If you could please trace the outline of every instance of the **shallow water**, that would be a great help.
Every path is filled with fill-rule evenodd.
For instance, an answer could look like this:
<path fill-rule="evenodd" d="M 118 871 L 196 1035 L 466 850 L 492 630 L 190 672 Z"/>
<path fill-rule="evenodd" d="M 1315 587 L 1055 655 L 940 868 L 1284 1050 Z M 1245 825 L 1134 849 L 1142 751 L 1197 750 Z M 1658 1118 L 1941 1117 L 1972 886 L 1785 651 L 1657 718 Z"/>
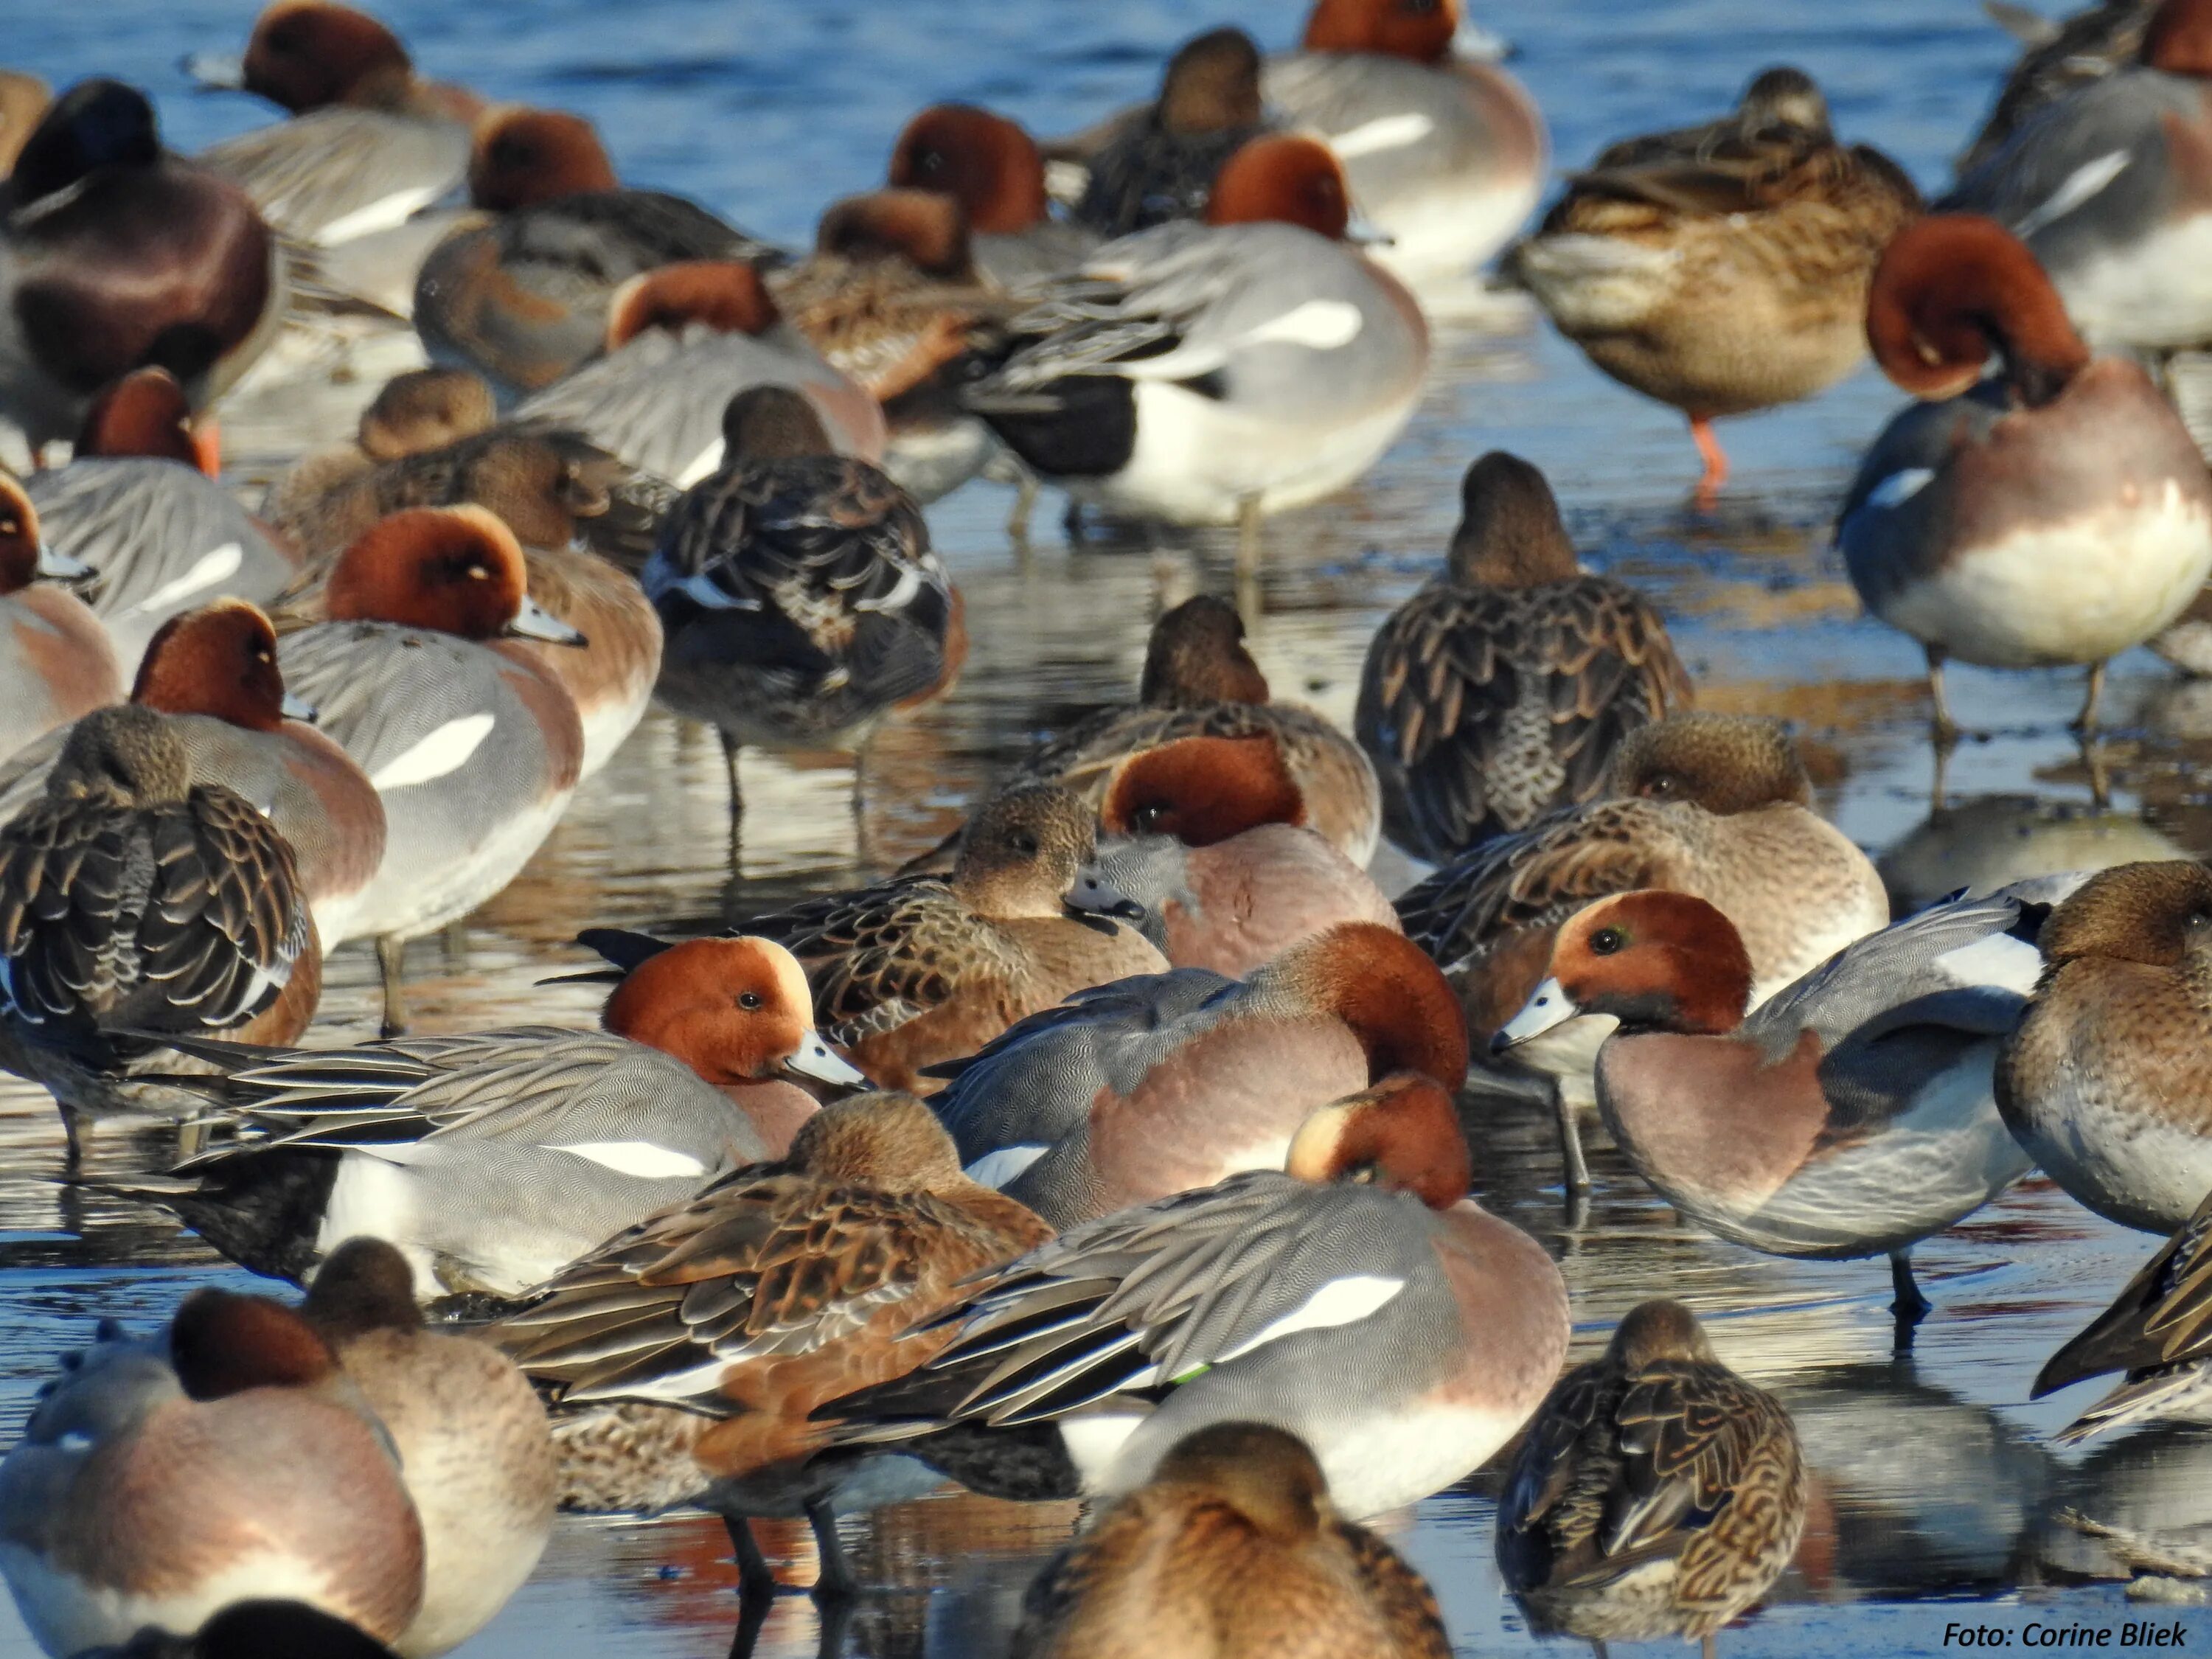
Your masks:
<path fill-rule="evenodd" d="M 1340 499 L 1271 523 L 1257 653 L 1278 689 L 1347 719 L 1359 659 L 1376 620 L 1434 568 L 1455 514 L 1458 470 L 1486 447 L 1510 447 L 1548 471 L 1593 564 L 1643 584 L 1666 610 L 1707 706 L 1793 717 L 1823 763 L 1823 802 L 1913 901 L 1994 874 L 2212 848 L 2200 768 L 2212 750 L 2212 690 L 2182 684 L 2142 652 L 2116 664 L 2108 702 L 2113 811 L 2090 811 L 2087 769 L 2067 734 L 2079 676 L 1954 674 L 1957 712 L 1981 733 L 1952 759 L 1948 812 L 1933 814 L 1917 651 L 1860 616 L 1824 532 L 1856 453 L 1896 400 L 1870 372 L 1808 404 L 1723 428 L 1738 476 L 1714 514 L 1685 505 L 1696 459 L 1676 418 L 1612 386 L 1528 316 L 1505 306 L 1487 327 L 1447 331 L 1421 416 L 1370 478 Z M 2061 1522 L 2062 1511 L 2153 1533 L 2212 1522 L 2212 1435 L 2180 1431 L 2062 1455 L 2042 1443 L 2080 1401 L 2021 1402 L 2040 1361 L 2105 1302 L 2150 1247 L 2034 1182 L 1917 1254 L 1936 1308 L 1910 1361 L 1893 1361 L 1881 1265 L 1785 1263 L 1716 1242 L 1678 1219 L 1606 1152 L 1588 1218 L 1567 1226 L 1547 1133 L 1530 1117 L 1486 1117 L 1476 1147 L 1480 1193 L 1564 1258 L 1583 1354 L 1636 1300 L 1664 1291 L 1708 1310 L 1722 1356 L 1792 1405 L 1820 1482 L 1804 1550 L 1761 1613 L 1720 1638 L 1729 1656 L 1942 1652 L 1948 1624 L 1979 1621 L 2004 1631 L 2183 1613 L 2195 1652 L 2212 1652 L 2212 1613 L 2126 1603 L 2110 1551 Z M 978 483 L 931 510 L 932 531 L 967 593 L 974 653 L 953 696 L 884 732 L 868 758 L 857 823 L 843 759 L 748 759 L 744 879 L 730 880 L 719 747 L 657 714 L 590 786 L 526 875 L 472 923 L 459 951 L 419 944 L 410 967 L 422 1029 L 591 1018 L 589 990 L 536 983 L 577 959 L 564 942 L 588 923 L 699 923 L 870 874 L 934 842 L 998 765 L 1079 708 L 1128 695 L 1157 606 L 1226 579 L 1221 538 L 1152 537 L 1070 550 L 1046 514 L 1026 561 L 1003 534 L 1007 492 Z M 824 198 L 871 184 L 905 114 L 938 98 L 983 100 L 1054 132 L 1141 94 L 1179 38 L 1231 17 L 1274 47 L 1295 36 L 1295 2 L 811 0 L 804 4 L 408 0 L 383 6 L 428 71 L 592 117 L 627 179 L 690 192 L 761 234 L 801 241 Z M 1842 0 L 1832 5 L 1526 0 L 1488 7 L 1571 165 L 1607 137 L 1717 112 L 1759 67 L 1796 61 L 1826 87 L 1842 133 L 1882 147 L 1938 187 L 2012 50 L 1967 0 Z M 94 1313 L 152 1322 L 197 1283 L 245 1280 L 155 1213 L 58 1186 L 61 1142 L 51 1108 L 21 1089 L 0 1097 L 0 1442 L 11 1435 L 57 1349 L 83 1338 Z M 1036 1560 L 1066 1537 L 1072 1514 L 947 1494 L 848 1524 L 869 1595 L 844 1631 L 823 1632 L 805 1598 L 781 1599 L 752 1638 L 760 1654 L 994 1654 Z M 465 1656 L 710 1655 L 744 1643 L 720 1525 L 695 1516 L 642 1523 L 564 1520 L 536 1577 Z M 173 142 L 187 149 L 264 119 L 249 100 L 193 95 L 173 65 L 183 51 L 241 44 L 253 9 L 246 0 L 104 1 L 16 9 L 4 52 L 58 82 L 98 67 L 154 88 Z M 1492 1481 L 1481 1475 L 1393 1520 L 1393 1534 L 1437 1587 L 1462 1654 L 1536 1650 L 1490 1566 Z M 356 947 L 333 959 L 317 1042 L 371 1034 L 374 961 Z M 811 1573 L 804 1528 L 769 1528 L 769 1553 Z M 270 454 L 331 434 L 264 424 L 254 434 Z M 9 1607 L 0 1606 L 0 1659 L 33 1651 Z"/>

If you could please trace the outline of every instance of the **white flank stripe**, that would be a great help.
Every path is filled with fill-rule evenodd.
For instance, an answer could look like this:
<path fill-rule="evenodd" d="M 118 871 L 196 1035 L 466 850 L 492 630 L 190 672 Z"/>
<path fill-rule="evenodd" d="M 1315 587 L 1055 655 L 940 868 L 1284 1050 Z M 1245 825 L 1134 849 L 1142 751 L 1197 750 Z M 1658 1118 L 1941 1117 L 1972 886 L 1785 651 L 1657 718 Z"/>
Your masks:
<path fill-rule="evenodd" d="M 1915 495 L 1936 477 L 1935 470 L 1924 468 L 1907 468 L 1886 477 L 1869 491 L 1865 506 L 1885 510 L 1894 508 Z"/>
<path fill-rule="evenodd" d="M 690 1156 L 648 1141 L 630 1140 L 574 1143 L 553 1146 L 549 1150 L 567 1152 L 623 1175 L 642 1179 L 669 1179 L 704 1176 L 706 1166 Z"/>
<path fill-rule="evenodd" d="M 380 792 L 428 782 L 452 774 L 467 763 L 495 726 L 495 715 L 486 711 L 446 721 L 373 774 L 369 781 Z"/>
<path fill-rule="evenodd" d="M 1000 1149 L 985 1155 L 969 1166 L 964 1172 L 970 1180 L 995 1189 L 1001 1188 L 1016 1178 L 1044 1154 L 1048 1148 L 1042 1145 L 1023 1145 Z"/>
<path fill-rule="evenodd" d="M 1327 141 L 1340 159 L 1347 161 L 1394 149 L 1407 147 L 1426 139 L 1435 130 L 1431 118 L 1418 112 L 1408 112 L 1377 118 Z"/>
<path fill-rule="evenodd" d="M 1304 1330 L 1340 1327 L 1365 1318 L 1391 1301 L 1404 1287 L 1404 1279 L 1363 1273 L 1331 1280 L 1318 1288 L 1300 1307 L 1274 1321 L 1243 1342 L 1221 1354 L 1214 1364 L 1230 1362 L 1267 1344 Z"/>
<path fill-rule="evenodd" d="M 2118 150 L 2086 163 L 2075 170 L 2045 202 L 2012 227 L 2014 234 L 2023 239 L 2077 209 L 2107 186 L 2129 166 L 2131 158 L 2126 150 Z"/>
<path fill-rule="evenodd" d="M 443 191 L 438 186 L 416 186 L 396 191 L 329 222 L 316 234 L 315 240 L 325 247 L 404 223 L 421 208 L 437 199 Z"/>
<path fill-rule="evenodd" d="M 1358 307 L 1341 300 L 1310 300 L 1277 317 L 1246 335 L 1241 343 L 1247 345 L 1271 343 L 1290 343 L 1319 350 L 1332 350 L 1346 345 L 1361 333 L 1363 320 Z"/>
<path fill-rule="evenodd" d="M 202 556 L 188 571 L 166 583 L 144 598 L 125 608 L 119 614 L 126 617 L 155 611 L 234 575 L 243 563 L 243 548 L 238 542 L 229 542 L 215 548 Z"/>

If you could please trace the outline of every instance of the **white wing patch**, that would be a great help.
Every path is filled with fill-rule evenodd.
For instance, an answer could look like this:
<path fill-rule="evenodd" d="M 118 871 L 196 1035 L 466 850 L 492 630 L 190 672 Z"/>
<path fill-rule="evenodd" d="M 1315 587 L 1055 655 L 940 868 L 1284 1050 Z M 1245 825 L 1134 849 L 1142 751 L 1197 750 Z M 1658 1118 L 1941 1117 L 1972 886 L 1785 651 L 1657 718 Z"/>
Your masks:
<path fill-rule="evenodd" d="M 1996 933 L 1945 953 L 1935 963 L 1950 980 L 1962 987 L 1992 987 L 2014 991 L 2025 997 L 2033 994 L 2041 969 L 2041 956 L 2036 947 L 2007 933 Z"/>
<path fill-rule="evenodd" d="M 315 241 L 328 247 L 370 233 L 392 228 L 408 221 L 418 210 L 437 199 L 444 191 L 438 186 L 416 186 L 398 191 L 331 221 L 315 234 Z"/>
<path fill-rule="evenodd" d="M 489 712 L 481 712 L 444 722 L 372 775 L 370 782 L 380 793 L 428 782 L 453 773 L 466 763 L 492 730 L 496 718 Z"/>
<path fill-rule="evenodd" d="M 1934 470 L 1926 468 L 1906 468 L 1886 477 L 1869 491 L 1864 506 L 1884 510 L 1895 508 L 1915 495 L 1936 477 Z"/>
<path fill-rule="evenodd" d="M 2024 239 L 2079 208 L 2106 188 L 2130 164 L 2131 155 L 2124 149 L 2111 152 L 2077 167 L 2045 200 L 2012 227 L 2014 234 Z"/>
<path fill-rule="evenodd" d="M 702 1176 L 707 1166 L 690 1156 L 647 1140 L 574 1142 L 553 1146 L 548 1149 L 569 1153 L 619 1174 L 641 1179 L 660 1180 Z"/>
<path fill-rule="evenodd" d="M 1267 1344 L 1304 1330 L 1340 1327 L 1364 1319 L 1389 1303 L 1404 1289 L 1405 1280 L 1390 1276 L 1355 1274 L 1328 1281 L 1315 1291 L 1300 1307 L 1275 1320 L 1249 1338 L 1218 1356 L 1216 1364 L 1233 1360 Z"/>
<path fill-rule="evenodd" d="M 1431 117 L 1415 111 L 1376 118 L 1327 141 L 1340 160 L 1349 161 L 1387 150 L 1408 147 L 1428 138 L 1436 128 Z"/>
<path fill-rule="evenodd" d="M 1310 300 L 1247 333 L 1239 343 L 1249 345 L 1273 343 L 1288 343 L 1318 350 L 1331 350 L 1343 347 L 1358 337 L 1364 325 L 1358 307 L 1343 300 Z"/>
<path fill-rule="evenodd" d="M 243 563 L 243 547 L 235 541 L 221 544 L 201 556 L 188 571 L 164 584 L 143 599 L 123 609 L 118 614 L 125 617 L 157 611 L 234 575 Z"/>
<path fill-rule="evenodd" d="M 1048 1149 L 1043 1144 L 1012 1146 L 989 1152 L 969 1165 L 963 1173 L 977 1183 L 996 1189 L 1004 1188 L 1043 1156 Z"/>

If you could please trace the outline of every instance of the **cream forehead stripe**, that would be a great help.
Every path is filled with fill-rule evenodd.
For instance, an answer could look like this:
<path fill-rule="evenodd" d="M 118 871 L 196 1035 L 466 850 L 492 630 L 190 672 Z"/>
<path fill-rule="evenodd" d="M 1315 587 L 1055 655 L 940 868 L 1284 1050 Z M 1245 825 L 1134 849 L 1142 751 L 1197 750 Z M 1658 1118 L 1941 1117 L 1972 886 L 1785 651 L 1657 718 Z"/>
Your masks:
<path fill-rule="evenodd" d="M 748 935 L 743 941 L 765 957 L 774 970 L 780 1000 L 799 1011 L 811 1027 L 812 994 L 803 969 L 789 951 L 772 940 Z"/>

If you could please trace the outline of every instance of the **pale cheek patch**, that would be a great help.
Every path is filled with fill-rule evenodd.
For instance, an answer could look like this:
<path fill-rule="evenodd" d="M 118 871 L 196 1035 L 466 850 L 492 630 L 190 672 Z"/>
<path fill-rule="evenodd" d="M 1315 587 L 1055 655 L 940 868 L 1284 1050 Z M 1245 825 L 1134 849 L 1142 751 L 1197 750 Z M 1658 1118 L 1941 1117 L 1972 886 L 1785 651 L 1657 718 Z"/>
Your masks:
<path fill-rule="evenodd" d="M 1245 336 L 1243 344 L 1286 343 L 1318 350 L 1341 349 L 1358 336 L 1364 325 L 1358 307 L 1347 301 L 1334 300 L 1310 300 L 1267 322 Z"/>
<path fill-rule="evenodd" d="M 445 722 L 370 775 L 373 787 L 381 792 L 429 782 L 453 773 L 467 763 L 493 729 L 495 716 L 485 711 Z"/>
<path fill-rule="evenodd" d="M 159 610 L 233 576 L 243 563 L 243 549 L 239 543 L 230 541 L 204 553 L 190 569 L 120 611 L 119 616 L 138 615 Z"/>
<path fill-rule="evenodd" d="M 549 1150 L 566 1152 L 620 1174 L 639 1179 L 661 1180 L 703 1176 L 707 1167 L 692 1157 L 647 1141 L 598 1141 L 552 1146 Z"/>
<path fill-rule="evenodd" d="M 1409 147 L 1426 140 L 1435 130 L 1431 118 L 1415 111 L 1376 118 L 1328 140 L 1329 145 L 1340 160 L 1349 161 L 1389 150 Z"/>
<path fill-rule="evenodd" d="M 1300 1307 L 1278 1319 L 1219 1356 L 1215 1364 L 1226 1363 L 1269 1343 L 1302 1331 L 1340 1327 L 1366 1318 L 1388 1304 L 1404 1289 L 1404 1280 L 1390 1276 L 1358 1274 L 1331 1280 L 1318 1288 Z"/>

